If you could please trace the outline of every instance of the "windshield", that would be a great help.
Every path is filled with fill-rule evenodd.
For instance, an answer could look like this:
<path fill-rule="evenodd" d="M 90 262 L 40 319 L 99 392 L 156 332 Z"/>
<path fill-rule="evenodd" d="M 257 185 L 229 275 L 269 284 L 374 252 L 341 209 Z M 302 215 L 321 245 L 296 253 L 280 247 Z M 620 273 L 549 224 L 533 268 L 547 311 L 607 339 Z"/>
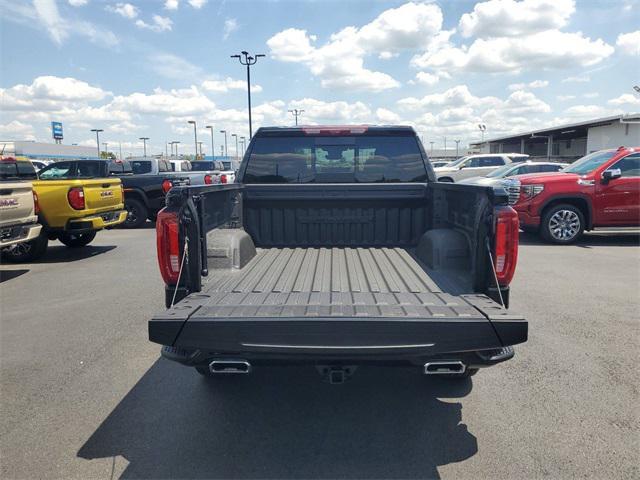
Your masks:
<path fill-rule="evenodd" d="M 469 158 L 469 156 L 465 156 L 450 162 L 445 165 L 445 167 L 454 167 L 459 165 Z"/>
<path fill-rule="evenodd" d="M 515 166 L 513 164 L 509 164 L 498 168 L 485 176 L 488 178 L 501 178 L 507 175 Z"/>
<path fill-rule="evenodd" d="M 245 183 L 333 183 L 424 182 L 427 178 L 426 169 L 415 137 L 411 136 L 339 136 L 269 137 L 257 138 L 247 165 L 245 176 Z"/>
<path fill-rule="evenodd" d="M 560 171 L 567 173 L 574 173 L 580 175 L 585 175 L 590 173 L 609 160 L 616 154 L 616 150 L 605 150 L 592 153 L 578 160 Z"/>

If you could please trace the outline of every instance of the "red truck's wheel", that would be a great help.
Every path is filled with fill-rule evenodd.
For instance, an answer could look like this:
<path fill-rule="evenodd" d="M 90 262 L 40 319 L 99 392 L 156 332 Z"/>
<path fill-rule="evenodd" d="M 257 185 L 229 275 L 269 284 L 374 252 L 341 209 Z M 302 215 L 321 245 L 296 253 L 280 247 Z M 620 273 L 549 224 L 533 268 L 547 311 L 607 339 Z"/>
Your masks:
<path fill-rule="evenodd" d="M 584 217 L 580 209 L 570 204 L 559 204 L 547 209 L 543 215 L 540 230 L 542 237 L 549 242 L 559 244 L 569 244 L 574 242 L 580 237 L 584 230 Z"/>

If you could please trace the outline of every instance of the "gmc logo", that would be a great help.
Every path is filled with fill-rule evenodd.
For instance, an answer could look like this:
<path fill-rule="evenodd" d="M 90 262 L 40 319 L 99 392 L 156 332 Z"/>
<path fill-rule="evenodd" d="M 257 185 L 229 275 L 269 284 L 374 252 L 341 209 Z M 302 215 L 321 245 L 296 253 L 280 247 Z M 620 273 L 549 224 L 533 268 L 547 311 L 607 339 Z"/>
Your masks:
<path fill-rule="evenodd" d="M 113 191 L 108 190 L 110 191 L 103 191 L 100 193 L 101 197 L 112 197 L 114 193 L 113 192 Z"/>
<path fill-rule="evenodd" d="M 0 199 L 0 208 L 14 207 L 18 206 L 18 200 L 15 198 L 3 198 L 5 199 Z"/>

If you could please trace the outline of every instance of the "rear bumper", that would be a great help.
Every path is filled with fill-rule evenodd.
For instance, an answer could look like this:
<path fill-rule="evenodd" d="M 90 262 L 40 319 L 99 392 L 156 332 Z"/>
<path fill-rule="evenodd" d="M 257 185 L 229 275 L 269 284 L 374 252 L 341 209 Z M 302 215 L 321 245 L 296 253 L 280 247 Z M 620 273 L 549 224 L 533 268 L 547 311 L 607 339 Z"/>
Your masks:
<path fill-rule="evenodd" d="M 31 224 L 15 225 L 13 226 L 0 228 L 0 248 L 2 248 L 15 244 L 32 240 L 38 237 L 42 228 L 41 224 L 33 223 Z"/>
<path fill-rule="evenodd" d="M 117 211 L 104 212 L 90 216 L 72 219 L 68 223 L 66 229 L 70 231 L 79 232 L 99 230 L 120 224 L 126 220 L 127 214 L 126 210 L 115 210 Z"/>

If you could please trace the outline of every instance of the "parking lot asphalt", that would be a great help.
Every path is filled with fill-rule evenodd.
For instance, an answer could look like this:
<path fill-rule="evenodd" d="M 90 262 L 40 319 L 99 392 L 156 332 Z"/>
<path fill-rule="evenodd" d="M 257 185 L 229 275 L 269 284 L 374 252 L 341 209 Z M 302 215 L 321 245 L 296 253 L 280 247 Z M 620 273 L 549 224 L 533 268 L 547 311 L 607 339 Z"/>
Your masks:
<path fill-rule="evenodd" d="M 312 368 L 270 368 L 245 377 L 208 381 L 194 371 L 159 358 L 159 347 L 147 341 L 147 320 L 164 306 L 163 286 L 156 266 L 154 230 L 150 229 L 101 231 L 90 247 L 73 251 L 54 241 L 41 263 L 0 266 L 0 364 L 1 374 L 0 441 L 2 478 L 431 478 L 639 478 L 640 447 L 640 382 L 637 370 L 640 352 L 640 242 L 637 233 L 587 235 L 575 246 L 551 246 L 523 233 L 517 274 L 512 287 L 512 309 L 522 312 L 529 321 L 530 340 L 517 348 L 514 360 L 481 372 L 470 380 L 454 382 L 420 376 L 417 371 L 387 368 L 361 368 L 346 385 L 326 385 Z"/>

